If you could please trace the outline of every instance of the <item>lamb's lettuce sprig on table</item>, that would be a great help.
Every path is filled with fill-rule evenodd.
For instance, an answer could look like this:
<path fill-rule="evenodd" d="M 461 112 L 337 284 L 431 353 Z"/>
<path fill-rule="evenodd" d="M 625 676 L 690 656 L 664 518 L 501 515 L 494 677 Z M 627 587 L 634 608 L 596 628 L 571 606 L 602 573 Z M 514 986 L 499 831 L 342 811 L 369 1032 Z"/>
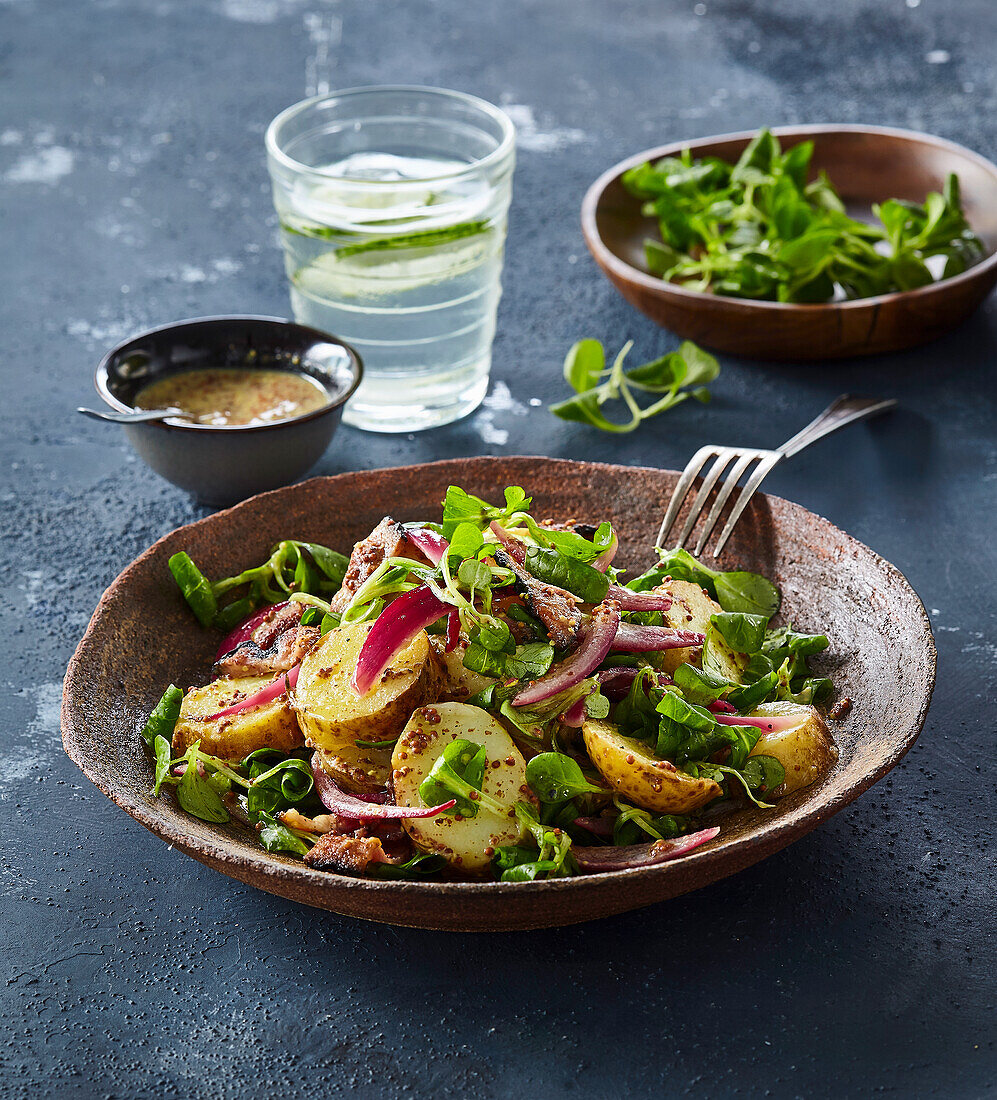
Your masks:
<path fill-rule="evenodd" d="M 677 350 L 633 368 L 624 369 L 624 363 L 633 345 L 633 341 L 627 342 L 607 369 L 604 347 L 597 339 L 583 339 L 572 346 L 563 362 L 563 377 L 575 392 L 574 396 L 550 406 L 550 411 L 561 419 L 584 423 L 611 433 L 628 433 L 634 431 L 645 421 L 691 398 L 703 403 L 710 401 L 709 385 L 719 374 L 720 368 L 717 360 L 690 341 L 684 341 Z M 623 406 L 630 419 L 612 420 L 603 415 L 603 407 L 611 402 Z M 644 406 L 639 403 L 633 392 L 650 394 L 653 399 Z"/>

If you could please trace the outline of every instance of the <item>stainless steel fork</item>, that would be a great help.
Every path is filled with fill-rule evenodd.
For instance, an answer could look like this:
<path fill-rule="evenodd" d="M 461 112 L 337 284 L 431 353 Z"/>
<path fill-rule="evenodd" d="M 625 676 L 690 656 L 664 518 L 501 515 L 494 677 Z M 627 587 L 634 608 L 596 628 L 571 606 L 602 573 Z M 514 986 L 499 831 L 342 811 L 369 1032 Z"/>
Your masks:
<path fill-rule="evenodd" d="M 711 458 L 715 461 L 704 478 L 675 542 L 674 547 L 682 547 L 691 534 L 722 474 L 734 462 L 712 504 L 693 551 L 696 557 L 702 553 L 711 534 L 740 480 L 754 465 L 728 517 L 712 553 L 714 558 L 719 557 L 743 511 L 763 480 L 778 462 L 797 453 L 824 436 L 856 420 L 873 416 L 892 408 L 898 403 L 892 399 L 882 400 L 843 394 L 809 424 L 775 451 L 707 445 L 699 449 L 687 465 L 676 486 L 657 536 L 655 548 L 663 548 L 696 478 Z"/>

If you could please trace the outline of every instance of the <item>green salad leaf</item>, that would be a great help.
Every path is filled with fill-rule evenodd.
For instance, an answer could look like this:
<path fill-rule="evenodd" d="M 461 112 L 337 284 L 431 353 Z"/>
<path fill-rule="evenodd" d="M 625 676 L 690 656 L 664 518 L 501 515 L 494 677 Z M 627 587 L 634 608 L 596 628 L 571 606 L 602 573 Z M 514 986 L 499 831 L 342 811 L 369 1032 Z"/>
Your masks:
<path fill-rule="evenodd" d="M 341 553 L 314 543 L 284 540 L 275 547 L 267 561 L 233 576 L 211 583 L 186 552 L 181 551 L 171 556 L 168 565 L 186 601 L 202 626 L 228 631 L 261 607 L 282 602 L 296 594 L 305 594 L 316 598 L 328 610 L 324 601 L 340 590 L 349 559 Z"/>
<path fill-rule="evenodd" d="M 521 487 L 511 486 L 505 489 L 505 506 L 494 506 L 456 486 L 451 485 L 447 490 L 444 501 L 442 531 L 443 537 L 449 540 L 455 533 L 460 524 L 467 522 L 482 532 L 494 520 L 505 526 L 517 512 L 528 510 L 531 502 Z"/>
<path fill-rule="evenodd" d="M 545 752 L 531 758 L 526 767 L 526 779 L 531 790 L 544 803 L 560 803 L 587 793 L 602 793 L 606 788 L 591 783 L 586 779 L 579 764 L 572 758 L 560 752 Z"/>
<path fill-rule="evenodd" d="M 282 851 L 301 856 L 306 854 L 312 846 L 266 811 L 260 811 L 258 820 L 260 826 L 258 833 L 261 844 L 267 852 L 277 852 Z"/>
<path fill-rule="evenodd" d="M 568 876 L 578 872 L 577 864 L 571 852 L 572 840 L 567 831 L 556 826 L 552 828 L 542 822 L 535 808 L 528 803 L 520 802 L 515 806 L 516 817 L 533 838 L 534 846 L 524 845 L 503 846 L 498 848 L 493 858 L 493 867 L 501 881 L 530 881 Z"/>
<path fill-rule="evenodd" d="M 610 582 L 605 574 L 576 558 L 568 556 L 553 548 L 546 549 L 529 545 L 526 552 L 526 568 L 531 575 L 544 582 L 571 592 L 587 603 L 598 604 L 605 598 Z"/>
<path fill-rule="evenodd" d="M 184 758 L 186 767 L 177 788 L 178 801 L 185 811 L 202 820 L 214 823 L 223 823 L 228 821 L 230 816 L 224 805 L 218 792 L 206 776 L 201 775 L 198 766 L 198 754 L 199 742 L 195 742 L 188 750 Z"/>
<path fill-rule="evenodd" d="M 487 755 L 484 747 L 466 739 L 458 738 L 448 744 L 443 750 L 427 776 L 419 786 L 419 794 L 428 807 L 455 799 L 457 804 L 448 812 L 466 817 L 476 817 L 481 806 L 504 817 L 505 811 L 500 804 L 482 791 L 482 785 L 487 764 Z"/>
<path fill-rule="evenodd" d="M 140 734 L 145 743 L 152 747 L 159 736 L 168 741 L 171 739 L 178 720 L 183 699 L 183 691 L 177 686 L 170 684 L 148 718 Z"/>

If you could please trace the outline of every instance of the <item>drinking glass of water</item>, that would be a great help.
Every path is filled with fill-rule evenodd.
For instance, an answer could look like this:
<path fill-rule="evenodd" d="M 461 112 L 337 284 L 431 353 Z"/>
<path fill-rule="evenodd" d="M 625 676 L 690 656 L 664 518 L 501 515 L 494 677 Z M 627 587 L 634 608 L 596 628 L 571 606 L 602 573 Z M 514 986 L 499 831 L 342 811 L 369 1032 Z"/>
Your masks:
<path fill-rule="evenodd" d="M 344 420 L 360 428 L 385 432 L 404 432 L 446 424 L 474 410 L 487 390 L 515 153 L 514 127 L 508 117 L 493 105 L 467 94 L 429 88 L 384 86 L 340 91 L 303 101 L 278 114 L 267 130 L 266 146 L 295 320 L 335 335 L 357 348 L 365 364 L 365 379 L 345 410 Z"/>

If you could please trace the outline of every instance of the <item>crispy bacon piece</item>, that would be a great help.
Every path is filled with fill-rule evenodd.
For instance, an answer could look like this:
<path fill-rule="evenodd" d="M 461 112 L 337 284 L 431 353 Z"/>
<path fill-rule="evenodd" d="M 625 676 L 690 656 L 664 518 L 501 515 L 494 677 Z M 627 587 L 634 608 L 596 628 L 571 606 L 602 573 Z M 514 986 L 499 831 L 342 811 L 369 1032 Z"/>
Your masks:
<path fill-rule="evenodd" d="M 274 674 L 287 671 L 298 664 L 319 637 L 318 628 L 301 626 L 300 621 L 304 607 L 301 603 L 292 602 L 273 607 L 270 614 L 261 621 L 251 636 L 214 663 L 217 675 L 231 677 Z"/>
<path fill-rule="evenodd" d="M 422 564 L 429 564 L 428 559 L 409 537 L 401 524 L 386 516 L 374 529 L 368 537 L 355 544 L 340 591 L 333 599 L 330 606 L 333 612 L 340 613 L 345 609 L 361 586 L 387 557 L 409 558 Z"/>
<path fill-rule="evenodd" d="M 370 863 L 382 863 L 388 861 L 384 852 L 381 839 L 376 837 L 349 835 L 340 835 L 330 832 L 322 835 L 315 845 L 304 857 L 304 862 L 318 869 L 350 874 L 362 874 Z"/>
<path fill-rule="evenodd" d="M 514 573 L 516 588 L 533 614 L 539 619 L 546 629 L 551 643 L 560 650 L 576 645 L 582 622 L 582 615 L 578 608 L 580 601 L 572 593 L 541 581 L 531 575 L 503 549 L 497 549 L 495 553 L 496 562 Z"/>

